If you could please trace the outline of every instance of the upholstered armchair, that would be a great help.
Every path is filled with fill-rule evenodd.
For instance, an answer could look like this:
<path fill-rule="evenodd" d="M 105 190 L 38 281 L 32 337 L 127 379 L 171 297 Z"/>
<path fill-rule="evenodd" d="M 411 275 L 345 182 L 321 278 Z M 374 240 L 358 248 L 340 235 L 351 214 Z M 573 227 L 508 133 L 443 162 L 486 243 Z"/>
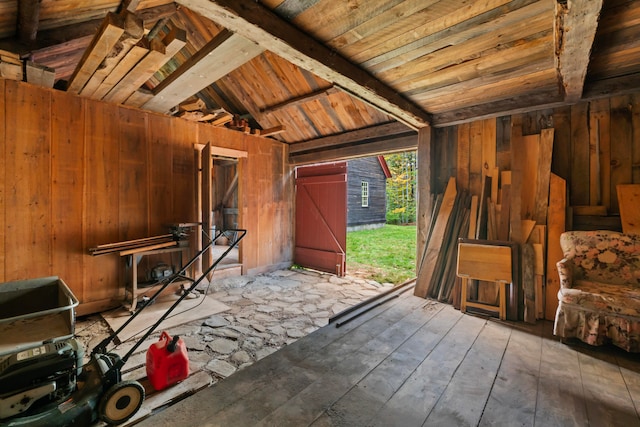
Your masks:
<path fill-rule="evenodd" d="M 640 235 L 626 234 L 610 231 L 571 231 L 561 234 L 560 244 L 564 253 L 564 258 L 557 263 L 561 286 L 558 295 L 559 303 L 555 318 L 554 335 L 565 338 L 577 338 L 591 345 L 613 344 L 630 352 L 640 352 Z"/>

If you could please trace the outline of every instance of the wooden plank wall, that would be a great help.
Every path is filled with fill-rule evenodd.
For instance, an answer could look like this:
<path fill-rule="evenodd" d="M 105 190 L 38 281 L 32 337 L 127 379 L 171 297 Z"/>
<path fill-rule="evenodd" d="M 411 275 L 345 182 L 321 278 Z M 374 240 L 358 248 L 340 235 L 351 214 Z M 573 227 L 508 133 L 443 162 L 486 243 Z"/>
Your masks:
<path fill-rule="evenodd" d="M 0 148 L 0 264 L 0 282 L 55 275 L 64 279 L 82 303 L 79 314 L 97 311 L 113 305 L 123 296 L 123 266 L 119 255 L 89 256 L 87 249 L 96 245 L 166 233 L 166 223 L 196 221 L 196 170 L 194 144 L 210 142 L 217 146 L 245 151 L 249 156 L 240 162 L 240 218 L 258 219 L 245 222 L 248 233 L 242 245 L 243 272 L 266 270 L 290 263 L 292 258 L 292 229 L 293 183 L 285 145 L 275 141 L 221 128 L 87 99 L 21 82 L 0 80 L 0 136 L 4 142 Z"/>
<path fill-rule="evenodd" d="M 434 130 L 432 184 L 432 193 L 444 194 L 447 177 L 456 176 L 458 191 L 467 190 L 473 195 L 481 196 L 484 176 L 493 176 L 492 185 L 498 181 L 495 171 L 522 169 L 522 183 L 515 179 L 521 174 L 514 174 L 514 180 L 511 184 L 511 194 L 527 194 L 527 188 L 535 192 L 536 185 L 548 188 L 548 182 L 539 182 L 535 165 L 523 160 L 528 157 L 537 158 L 544 142 L 550 146 L 551 140 L 541 140 L 539 136 L 543 129 L 554 128 L 551 171 L 566 182 L 568 214 L 563 220 L 562 229 L 589 229 L 593 228 L 618 229 L 620 224 L 616 184 L 640 183 L 640 93 L 586 102 L 571 106 L 487 119 Z M 534 220 L 543 226 L 546 222 L 546 206 L 540 211 L 535 205 L 536 194 L 531 193 L 527 198 L 511 199 L 511 215 Z M 525 232 L 528 236 L 530 231 L 514 229 L 521 221 L 512 221 L 511 240 L 519 241 Z M 553 224 L 548 224 L 548 230 L 556 230 L 555 241 L 548 241 L 548 246 L 557 249 L 559 234 Z M 483 287 L 484 294 L 478 297 L 489 302 L 494 299 L 490 287 Z M 547 318 L 553 318 L 554 304 L 547 306 Z M 604 216 L 590 216 L 607 211 Z M 548 282 L 558 277 L 546 277 Z M 546 271 L 555 272 L 554 266 Z"/>
<path fill-rule="evenodd" d="M 432 193 L 443 193 L 446 186 L 446 176 L 457 176 L 458 189 L 467 189 L 474 195 L 480 195 L 483 178 L 494 164 L 501 170 L 511 170 L 511 126 L 513 122 L 522 123 L 522 136 L 538 134 L 545 128 L 554 128 L 552 171 L 567 181 L 570 206 L 591 206 L 604 205 L 609 215 L 614 216 L 619 213 L 616 191 L 616 184 L 640 183 L 640 93 L 580 103 L 572 106 L 483 120 L 434 130 L 434 172 Z"/>

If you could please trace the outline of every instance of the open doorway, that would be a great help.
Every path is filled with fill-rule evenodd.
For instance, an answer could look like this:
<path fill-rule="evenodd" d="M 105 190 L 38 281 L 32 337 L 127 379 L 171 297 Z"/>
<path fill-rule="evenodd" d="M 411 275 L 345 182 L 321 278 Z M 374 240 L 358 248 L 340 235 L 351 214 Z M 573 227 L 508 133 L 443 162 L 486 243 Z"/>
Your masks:
<path fill-rule="evenodd" d="M 213 250 L 213 260 L 217 259 L 228 247 L 235 237 L 232 233 L 227 231 L 239 228 L 238 190 L 239 170 L 237 158 L 229 158 L 213 155 L 213 169 L 212 196 L 213 206 L 212 215 L 213 217 L 212 226 L 214 233 L 218 231 L 225 233 L 217 240 Z M 221 264 L 239 264 L 239 247 L 234 247 L 222 261 Z"/>
<path fill-rule="evenodd" d="M 301 266 L 334 273 L 341 276 L 346 274 L 380 282 L 401 283 L 415 276 L 416 232 L 415 215 L 416 173 L 416 157 L 415 151 L 390 156 L 390 167 L 385 157 L 380 155 L 337 162 L 297 167 L 296 172 L 296 241 L 294 262 Z"/>
<path fill-rule="evenodd" d="M 416 230 L 415 201 L 416 187 L 415 183 L 416 161 L 415 151 L 350 159 L 347 163 L 348 175 L 348 183 L 347 262 L 347 270 L 350 275 L 383 283 L 398 284 L 415 277 Z"/>
<path fill-rule="evenodd" d="M 200 266 L 201 272 L 220 259 L 216 269 L 213 273 L 224 273 L 224 275 L 240 275 L 242 271 L 242 244 L 234 245 L 235 237 L 234 230 L 242 228 L 241 205 L 242 168 L 248 153 L 242 151 L 213 146 L 209 144 L 196 146 L 199 165 L 198 180 L 198 215 L 201 226 L 201 238 L 196 244 L 201 250 L 211 239 L 215 239 L 215 245 L 203 254 Z M 219 258 L 227 251 L 226 257 Z"/>

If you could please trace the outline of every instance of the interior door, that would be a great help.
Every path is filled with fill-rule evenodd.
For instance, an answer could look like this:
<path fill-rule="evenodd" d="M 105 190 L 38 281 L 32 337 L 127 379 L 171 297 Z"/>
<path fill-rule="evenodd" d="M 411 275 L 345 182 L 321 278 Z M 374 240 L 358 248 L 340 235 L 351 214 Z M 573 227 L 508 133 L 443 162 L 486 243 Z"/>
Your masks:
<path fill-rule="evenodd" d="M 294 263 L 302 266 L 332 273 L 343 277 L 346 272 L 346 253 L 347 197 L 347 166 L 346 162 L 312 166 L 296 168 L 296 214 Z"/>

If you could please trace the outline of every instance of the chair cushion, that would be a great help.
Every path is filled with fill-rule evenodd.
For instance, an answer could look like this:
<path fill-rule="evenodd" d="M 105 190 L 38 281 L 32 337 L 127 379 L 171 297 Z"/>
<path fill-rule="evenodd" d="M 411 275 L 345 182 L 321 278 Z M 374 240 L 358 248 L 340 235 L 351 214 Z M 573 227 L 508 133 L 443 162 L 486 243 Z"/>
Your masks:
<path fill-rule="evenodd" d="M 632 316 L 636 317 L 640 316 L 640 290 L 637 286 L 630 285 L 610 284 L 584 280 L 578 280 L 573 283 L 573 288 L 561 288 L 558 294 L 559 300 L 564 303 L 579 306 L 587 310 L 601 312 L 605 311 L 619 315 Z"/>

